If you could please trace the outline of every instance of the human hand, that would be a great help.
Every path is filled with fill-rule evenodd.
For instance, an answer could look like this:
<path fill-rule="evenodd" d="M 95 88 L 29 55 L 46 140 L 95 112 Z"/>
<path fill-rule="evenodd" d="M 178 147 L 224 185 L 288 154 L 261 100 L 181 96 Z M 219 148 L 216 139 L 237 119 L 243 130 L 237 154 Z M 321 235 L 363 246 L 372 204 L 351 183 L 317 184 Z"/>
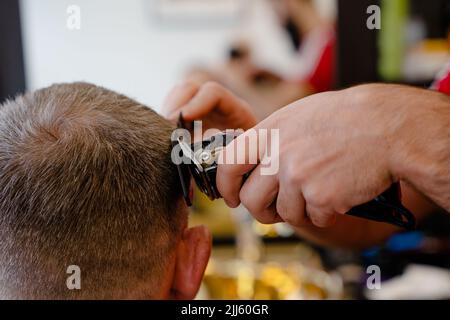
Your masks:
<path fill-rule="evenodd" d="M 344 214 L 355 206 L 368 202 L 382 193 L 394 182 L 400 180 L 392 171 L 393 158 L 391 150 L 404 124 L 404 117 L 400 116 L 406 112 L 404 103 L 399 104 L 392 101 L 396 94 L 396 88 L 391 86 L 375 85 L 367 85 L 336 92 L 328 92 L 314 95 L 298 101 L 276 112 L 254 127 L 256 131 L 262 129 L 279 130 L 279 141 L 266 141 L 262 143 L 258 135 L 258 163 L 251 163 L 249 150 L 245 149 L 245 141 L 255 131 L 249 130 L 228 145 L 224 152 L 226 154 L 232 150 L 246 161 L 242 164 L 219 164 L 217 175 L 217 188 L 229 206 L 236 207 L 241 203 L 262 223 L 273 223 L 283 221 L 298 227 L 312 222 L 315 226 L 324 227 L 334 224 L 337 214 Z M 263 175 L 264 162 L 275 164 L 279 169 L 274 175 Z M 243 176 L 249 173 L 248 178 L 244 181 Z M 279 151 L 272 147 L 278 145 Z"/>
<path fill-rule="evenodd" d="M 248 129 L 252 127 L 256 124 L 256 119 L 247 103 L 233 94 L 228 90 L 222 86 L 214 82 L 210 82 L 200 85 L 191 82 L 187 82 L 175 87 L 169 94 L 164 102 L 163 113 L 169 120 L 176 121 L 182 111 L 183 117 L 186 121 L 203 120 L 202 125 L 205 130 L 213 128 L 221 130 L 230 129 Z"/>

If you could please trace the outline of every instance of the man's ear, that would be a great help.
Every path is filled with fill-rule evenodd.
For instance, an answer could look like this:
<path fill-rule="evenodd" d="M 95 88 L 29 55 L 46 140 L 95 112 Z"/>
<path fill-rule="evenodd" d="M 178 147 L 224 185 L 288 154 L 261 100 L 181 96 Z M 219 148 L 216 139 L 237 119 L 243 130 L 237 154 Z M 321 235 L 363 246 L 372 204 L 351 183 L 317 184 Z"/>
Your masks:
<path fill-rule="evenodd" d="M 176 259 L 175 272 L 172 285 L 172 298 L 177 299 L 191 299 L 195 298 L 200 286 L 211 252 L 211 235 L 208 229 L 204 226 L 196 226 L 198 227 L 189 228 L 184 231 L 176 253 L 177 254 Z"/>

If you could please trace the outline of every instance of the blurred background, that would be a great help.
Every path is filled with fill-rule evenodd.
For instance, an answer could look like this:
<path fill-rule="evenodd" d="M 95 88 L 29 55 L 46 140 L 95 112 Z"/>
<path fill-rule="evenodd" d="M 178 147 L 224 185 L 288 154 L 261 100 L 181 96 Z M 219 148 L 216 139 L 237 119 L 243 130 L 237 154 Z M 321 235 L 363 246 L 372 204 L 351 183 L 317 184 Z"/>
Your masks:
<path fill-rule="evenodd" d="M 200 83 L 213 80 L 221 83 L 250 103 L 260 120 L 279 108 L 293 101 L 314 93 L 370 82 L 395 82 L 428 88 L 450 57 L 450 0 L 421 1 L 417 0 L 106 0 L 5 0 L 0 2 L 0 97 L 1 101 L 20 92 L 37 89 L 57 82 L 86 81 L 123 93 L 159 111 L 169 90 L 180 81 L 188 80 Z M 396 235 L 380 246 L 359 252 L 318 247 L 299 238 L 286 225 L 264 226 L 254 221 L 242 207 L 231 211 L 220 201 L 210 202 L 197 191 L 190 224 L 207 224 L 214 233 L 214 247 L 199 298 L 228 299 L 330 299 L 450 298 L 450 216 L 437 213 L 421 223 L 417 231 Z M 380 265 L 386 290 L 367 290 L 368 265 Z"/>

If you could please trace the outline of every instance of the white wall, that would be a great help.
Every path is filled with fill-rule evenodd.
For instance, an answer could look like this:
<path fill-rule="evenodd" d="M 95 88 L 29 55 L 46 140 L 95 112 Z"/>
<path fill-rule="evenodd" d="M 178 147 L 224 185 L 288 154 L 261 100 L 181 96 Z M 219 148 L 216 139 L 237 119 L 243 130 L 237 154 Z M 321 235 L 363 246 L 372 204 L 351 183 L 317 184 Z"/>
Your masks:
<path fill-rule="evenodd" d="M 179 81 L 185 68 L 197 62 L 212 63 L 220 60 L 223 56 L 225 48 L 234 37 L 249 34 L 258 54 L 259 61 L 267 66 L 282 71 L 289 67 L 289 48 L 283 33 L 275 28 L 276 22 L 269 9 L 263 5 L 263 0 L 241 0 L 251 2 L 253 6 L 242 23 L 222 26 L 167 28 L 157 23 L 151 13 L 151 0 L 21 0 L 21 4 L 27 87 L 32 90 L 57 82 L 84 80 L 118 91 L 149 105 L 159 109 L 164 97 L 170 88 Z M 69 5 L 78 5 L 81 10 L 81 30 L 70 30 L 65 26 L 68 15 L 66 11 Z"/>
<path fill-rule="evenodd" d="M 158 109 L 167 91 L 179 80 L 184 68 L 195 62 L 207 63 L 220 59 L 228 42 L 240 26 L 232 26 L 204 28 L 195 27 L 186 29 L 168 28 L 160 25 L 154 21 L 148 4 L 143 0 L 22 0 L 21 4 L 27 85 L 29 89 L 34 89 L 54 83 L 81 80 L 92 82 L 126 94 Z M 81 30 L 70 30 L 66 27 L 67 7 L 74 4 L 81 8 Z"/>

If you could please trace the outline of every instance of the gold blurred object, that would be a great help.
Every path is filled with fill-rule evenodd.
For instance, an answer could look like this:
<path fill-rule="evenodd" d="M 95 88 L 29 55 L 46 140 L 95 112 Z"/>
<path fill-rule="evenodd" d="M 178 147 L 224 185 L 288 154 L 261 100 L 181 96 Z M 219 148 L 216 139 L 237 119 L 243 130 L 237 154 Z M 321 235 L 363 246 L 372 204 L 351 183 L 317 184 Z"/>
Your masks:
<path fill-rule="evenodd" d="M 255 219 L 252 224 L 252 228 L 256 235 L 263 237 L 271 238 L 280 237 L 289 237 L 293 235 L 294 231 L 290 226 L 285 223 L 269 224 L 263 224 L 259 222 Z"/>
<path fill-rule="evenodd" d="M 206 271 L 204 279 L 204 285 L 208 293 L 209 299 L 271 299 L 275 300 L 284 299 L 326 299 L 330 298 L 334 299 L 339 298 L 342 292 L 342 283 L 339 279 L 328 274 L 321 270 L 307 268 L 302 264 L 295 262 L 285 265 L 273 262 L 265 263 L 249 263 L 239 260 L 219 261 L 216 259 L 212 259 Z"/>
<path fill-rule="evenodd" d="M 269 263 L 262 268 L 260 277 L 262 282 L 268 286 L 272 286 L 277 289 L 279 297 L 282 299 L 286 299 L 287 298 L 301 288 L 301 282 L 297 275 L 292 273 L 287 270 L 281 268 L 278 264 L 274 263 Z"/>
<path fill-rule="evenodd" d="M 247 264 L 243 264 L 237 272 L 236 283 L 237 281 L 237 296 L 242 299 L 252 299 L 254 295 L 255 291 L 255 278 L 254 269 Z"/>
<path fill-rule="evenodd" d="M 206 225 L 215 237 L 233 237 L 236 232 L 235 224 L 231 216 L 229 207 L 227 207 L 222 199 L 212 201 L 196 187 L 194 189 L 194 199 L 192 209 L 191 207 L 192 213 L 190 216 L 189 222 L 190 226 L 201 225 Z"/>
<path fill-rule="evenodd" d="M 422 51 L 431 53 L 436 52 L 445 52 L 450 53 L 450 44 L 448 40 L 449 39 L 426 39 L 420 43 L 418 47 L 419 47 Z"/>
<path fill-rule="evenodd" d="M 297 299 L 334 299 L 342 297 L 342 281 L 322 270 L 322 265 L 320 257 L 314 249 L 305 243 L 288 244 L 284 243 L 265 244 L 261 238 L 289 237 L 293 235 L 293 229 L 286 224 L 264 225 L 254 220 L 244 207 L 239 207 L 231 211 L 227 208 L 222 200 L 211 201 L 197 189 L 195 193 L 192 209 L 193 213 L 190 217 L 190 225 L 203 224 L 207 225 L 215 237 L 232 236 L 235 240 L 235 245 L 225 246 L 216 246 L 213 251 L 203 281 L 201 298 L 218 299 L 272 299 L 276 300 Z"/>
<path fill-rule="evenodd" d="M 256 234 L 262 236 L 273 238 L 278 236 L 274 225 L 264 224 L 262 224 L 255 220 L 253 223 L 253 229 Z"/>

